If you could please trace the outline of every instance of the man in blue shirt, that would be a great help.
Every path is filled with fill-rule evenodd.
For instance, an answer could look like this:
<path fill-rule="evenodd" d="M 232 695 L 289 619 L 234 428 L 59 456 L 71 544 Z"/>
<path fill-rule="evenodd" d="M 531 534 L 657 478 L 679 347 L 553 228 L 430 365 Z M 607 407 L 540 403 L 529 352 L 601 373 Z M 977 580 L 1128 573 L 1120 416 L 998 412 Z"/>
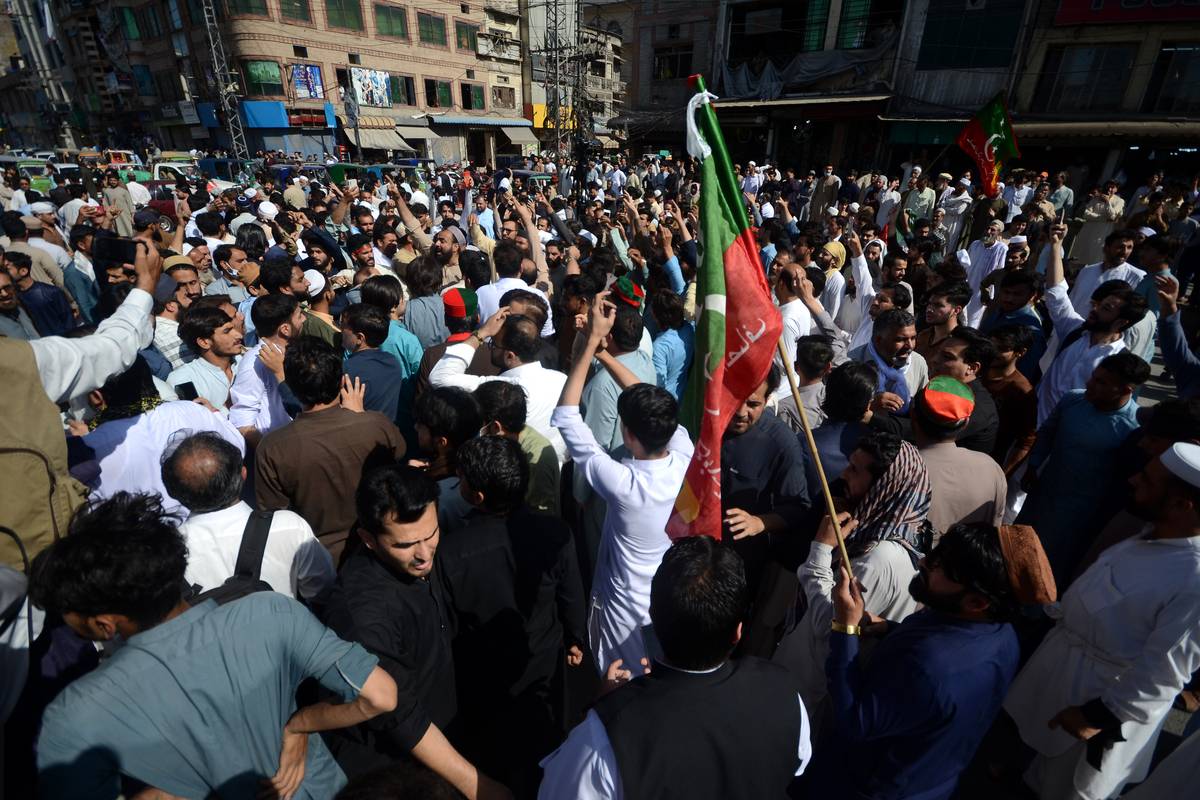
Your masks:
<path fill-rule="evenodd" d="M 221 607 L 211 601 L 192 607 L 183 596 L 188 553 L 185 541 L 155 495 L 120 494 L 76 514 L 67 537 L 57 540 L 35 560 L 30 587 L 31 602 L 61 617 L 77 634 L 93 641 L 123 641 L 123 645 L 103 665 L 67 686 L 46 709 L 37 748 L 40 794 L 62 800 L 106 800 L 122 793 L 122 779 L 130 779 L 179 797 L 250 797 L 271 788 L 280 796 L 318 800 L 334 796 L 346 779 L 317 732 L 357 724 L 396 708 L 397 684 L 360 645 L 340 640 L 297 602 L 272 592 L 258 592 Z M 339 699 L 296 709 L 296 687 L 310 676 Z"/>
<path fill-rule="evenodd" d="M 344 365 L 344 374 L 353 381 L 360 380 L 365 385 L 364 408 L 381 413 L 394 422 L 397 418 L 401 392 L 404 381 L 404 372 L 394 356 L 379 349 L 388 337 L 390 319 L 382 309 L 372 305 L 356 304 L 349 307 L 341 314 L 342 345 L 347 355 Z"/>
<path fill-rule="evenodd" d="M 814 764 L 818 797 L 828 793 L 862 798 L 920 800 L 944 800 L 954 793 L 958 780 L 997 714 L 1016 672 L 1019 655 L 1018 639 L 1010 623 L 1022 605 L 1051 603 L 1057 598 L 1054 580 L 1036 533 L 1026 526 L 1006 526 L 998 530 L 984 523 L 953 525 L 930 555 L 921 561 L 908 591 L 926 607 L 909 617 L 877 645 L 868 664 L 858 660 L 860 626 L 866 621 L 861 591 L 843 569 L 834 594 L 834 621 L 826 670 L 833 709 L 834 731 L 830 745 Z M 870 758 L 860 757 L 869 748 Z"/>
<path fill-rule="evenodd" d="M 55 336 L 62 335 L 75 326 L 74 317 L 65 293 L 56 286 L 34 280 L 31 275 L 32 259 L 28 254 L 10 251 L 4 254 L 4 265 L 17 289 L 21 306 L 25 309 L 41 336 Z"/>

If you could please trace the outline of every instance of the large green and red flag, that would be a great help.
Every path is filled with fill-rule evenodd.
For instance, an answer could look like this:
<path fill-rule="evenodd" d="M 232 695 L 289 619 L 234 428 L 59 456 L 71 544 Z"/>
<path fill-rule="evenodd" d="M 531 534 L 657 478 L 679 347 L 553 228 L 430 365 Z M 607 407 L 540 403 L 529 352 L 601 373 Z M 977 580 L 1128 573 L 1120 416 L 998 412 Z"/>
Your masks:
<path fill-rule="evenodd" d="M 957 143 L 975 162 L 980 170 L 982 187 L 989 197 L 996 197 L 1001 167 L 1005 161 L 1021 156 L 1009 116 L 1003 92 L 997 95 L 970 120 L 957 137 Z"/>
<path fill-rule="evenodd" d="M 693 365 L 682 411 L 682 421 L 696 439 L 695 451 L 666 529 L 671 539 L 696 535 L 722 536 L 720 444 L 728 423 L 743 402 L 765 379 L 782 331 L 782 319 L 771 299 L 746 209 L 711 101 L 717 99 L 706 91 L 702 76 L 694 75 L 688 80 L 696 93 L 689 103 L 687 114 L 687 143 L 689 154 L 701 162 L 700 224 L 703 252 L 697 276 L 698 317 Z"/>

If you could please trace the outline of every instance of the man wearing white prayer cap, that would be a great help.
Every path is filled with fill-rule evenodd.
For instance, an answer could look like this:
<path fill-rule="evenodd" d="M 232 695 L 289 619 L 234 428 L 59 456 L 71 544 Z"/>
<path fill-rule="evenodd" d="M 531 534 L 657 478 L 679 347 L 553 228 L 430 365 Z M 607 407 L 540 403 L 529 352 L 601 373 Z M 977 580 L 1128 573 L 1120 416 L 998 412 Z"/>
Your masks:
<path fill-rule="evenodd" d="M 1200 445 L 1175 443 L 1130 480 L 1133 492 L 1129 510 L 1148 522 L 1141 534 L 1106 549 L 1047 612 L 1058 622 L 1013 683 L 1004 707 L 1016 722 L 1022 739 L 1037 753 L 1024 778 L 1042 800 L 1098 800 L 1119 795 L 1124 785 L 1142 781 L 1147 773 L 1162 724 L 1175 699 L 1200 666 Z"/>

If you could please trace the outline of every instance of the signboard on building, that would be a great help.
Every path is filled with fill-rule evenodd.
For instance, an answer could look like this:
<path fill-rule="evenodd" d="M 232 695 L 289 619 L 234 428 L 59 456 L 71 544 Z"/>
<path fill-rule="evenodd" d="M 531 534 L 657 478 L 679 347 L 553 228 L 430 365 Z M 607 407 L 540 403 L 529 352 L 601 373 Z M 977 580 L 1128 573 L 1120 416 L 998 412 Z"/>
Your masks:
<path fill-rule="evenodd" d="M 178 101 L 179 112 L 183 122 L 189 125 L 198 125 L 200 121 L 194 102 L 189 101 Z"/>
<path fill-rule="evenodd" d="M 324 90 L 320 66 L 301 64 L 293 64 L 291 68 L 291 76 L 296 99 L 324 99 Z"/>
<path fill-rule="evenodd" d="M 1063 25 L 1118 23 L 1200 21 L 1200 6 L 1193 0 L 1060 0 L 1054 24 Z"/>
<path fill-rule="evenodd" d="M 389 78 L 386 72 L 355 67 L 350 67 L 350 76 L 355 98 L 360 106 L 387 107 L 392 106 L 389 94 Z"/>

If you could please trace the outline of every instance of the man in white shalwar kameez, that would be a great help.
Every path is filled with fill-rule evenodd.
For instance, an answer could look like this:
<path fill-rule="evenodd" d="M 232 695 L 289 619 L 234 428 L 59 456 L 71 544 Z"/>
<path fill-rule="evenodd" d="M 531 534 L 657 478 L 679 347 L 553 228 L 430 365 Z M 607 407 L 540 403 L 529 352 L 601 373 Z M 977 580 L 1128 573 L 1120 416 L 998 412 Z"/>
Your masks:
<path fill-rule="evenodd" d="M 587 329 L 577 335 L 572 368 L 550 422 L 561 434 L 576 470 L 607 504 L 589 606 L 587 637 L 601 675 L 614 660 L 622 660 L 625 669 L 638 670 L 641 658 L 653 656 L 642 634 L 649 623 L 650 583 L 670 543 L 665 527 L 694 451 L 686 429 L 675 424 L 677 404 L 666 390 L 643 383 L 613 355 L 598 350 L 615 322 L 615 308 L 599 297 L 589 316 Z M 593 358 L 597 358 L 624 390 L 618 401 L 621 435 L 630 455 L 618 460 L 608 454 L 582 419 L 579 404 Z"/>
<path fill-rule="evenodd" d="M 1007 243 L 1000 237 L 1005 225 L 999 220 L 993 220 L 989 225 L 983 238 L 972 242 L 967 249 L 970 265 L 967 269 L 967 280 L 972 290 L 972 296 L 964 311 L 967 326 L 978 328 L 985 310 L 980 293 L 980 288 L 987 277 L 993 272 L 1003 268 L 1008 251 Z"/>
<path fill-rule="evenodd" d="M 1076 580 L 1059 603 L 1046 609 L 1058 622 L 1013 683 L 1004 707 L 1016 722 L 1023 741 L 1038 753 L 1024 778 L 1042 800 L 1104 800 L 1118 796 L 1125 785 L 1145 778 L 1162 724 L 1174 700 L 1200 666 L 1200 446 L 1178 442 L 1132 479 L 1134 511 L 1151 522 L 1142 534 L 1113 546 Z"/>

